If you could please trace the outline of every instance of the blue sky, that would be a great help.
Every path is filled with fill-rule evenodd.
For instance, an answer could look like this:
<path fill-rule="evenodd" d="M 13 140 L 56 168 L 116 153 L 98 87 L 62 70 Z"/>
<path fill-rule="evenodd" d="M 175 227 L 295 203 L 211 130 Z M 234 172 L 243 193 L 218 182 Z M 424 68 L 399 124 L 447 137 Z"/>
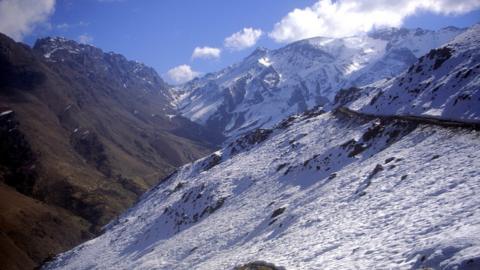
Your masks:
<path fill-rule="evenodd" d="M 61 36 L 92 44 L 105 50 L 120 53 L 131 59 L 140 61 L 155 68 L 163 77 L 168 77 L 167 71 L 181 65 L 187 65 L 192 70 L 183 72 L 197 72 L 204 73 L 218 70 L 243 58 L 258 46 L 276 48 L 292 41 L 315 35 L 344 36 L 367 30 L 373 26 L 400 26 L 412 28 L 419 27 L 430 29 L 436 29 L 450 25 L 464 27 L 480 21 L 479 1 L 465 0 L 450 1 L 440 0 L 432 6 L 422 6 L 421 1 L 407 0 L 397 0 L 398 4 L 389 4 L 390 12 L 384 13 L 385 19 L 372 16 L 372 10 L 385 10 L 386 5 L 380 1 L 364 0 L 356 10 L 347 10 L 341 5 L 354 0 L 323 1 L 311 0 L 203 0 L 84 0 L 80 1 L 68 0 L 1 0 L 26 2 L 31 1 L 46 2 L 37 9 L 43 9 L 43 18 L 32 21 L 36 14 L 24 20 L 31 24 L 15 38 L 32 45 L 37 37 L 50 36 Z M 404 8 L 413 2 L 418 2 L 418 8 L 412 11 Z M 3 14 L 13 14 L 5 3 L 3 7 Z M 0 31 L 16 34 L 13 30 L 3 29 L 0 24 Z M 465 2 L 471 6 L 460 7 L 455 3 Z M 198 47 L 196 57 L 192 57 L 194 50 Z M 31 5 L 15 9 L 28 8 L 33 9 Z M 348 21 L 355 16 L 355 21 Z"/>

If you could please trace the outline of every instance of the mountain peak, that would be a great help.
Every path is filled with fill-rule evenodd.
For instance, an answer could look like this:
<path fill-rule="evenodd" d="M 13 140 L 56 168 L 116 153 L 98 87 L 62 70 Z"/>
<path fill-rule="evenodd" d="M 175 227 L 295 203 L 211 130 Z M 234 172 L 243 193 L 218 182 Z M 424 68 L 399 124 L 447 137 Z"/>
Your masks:
<path fill-rule="evenodd" d="M 116 83 L 122 88 L 127 88 L 134 85 L 138 88 L 148 91 L 156 91 L 161 88 L 165 88 L 166 84 L 154 69 L 138 61 L 129 60 L 123 55 L 112 52 L 104 52 L 103 50 L 92 45 L 84 44 L 61 37 L 45 37 L 37 40 L 33 48 L 34 52 L 42 57 L 48 62 L 61 62 L 73 66 L 77 66 L 78 70 L 82 70 L 90 76 L 99 78 L 100 77 L 110 80 L 110 83 Z"/>
<path fill-rule="evenodd" d="M 252 54 L 257 53 L 264 53 L 269 51 L 269 49 L 265 47 L 260 46 L 258 47 L 254 50 Z"/>
<path fill-rule="evenodd" d="M 67 39 L 63 37 L 47 37 L 45 38 L 41 38 L 36 41 L 33 47 L 34 51 L 38 52 L 45 58 L 51 61 L 60 60 L 68 54 L 82 54 L 86 53 L 100 55 L 104 52 L 102 50 L 91 45 L 79 43 L 73 40 Z M 55 55 L 60 55 L 59 59 L 56 59 Z"/>
<path fill-rule="evenodd" d="M 451 31 L 466 30 L 465 28 L 461 28 L 454 26 L 447 26 L 440 29 L 442 30 Z"/>
<path fill-rule="evenodd" d="M 262 57 L 266 55 L 269 51 L 267 48 L 263 47 L 257 47 L 252 53 L 245 58 L 246 59 L 257 59 Z"/>

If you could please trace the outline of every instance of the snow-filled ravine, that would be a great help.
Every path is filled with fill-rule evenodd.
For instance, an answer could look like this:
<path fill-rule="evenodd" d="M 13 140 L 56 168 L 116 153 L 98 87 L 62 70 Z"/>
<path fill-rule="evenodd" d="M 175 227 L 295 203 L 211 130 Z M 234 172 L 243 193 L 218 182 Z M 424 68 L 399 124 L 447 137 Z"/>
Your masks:
<path fill-rule="evenodd" d="M 405 122 L 355 119 L 342 114 L 317 110 L 284 121 L 272 130 L 259 130 L 239 139 L 227 147 L 204 159 L 185 166 L 142 197 L 138 204 L 109 226 L 103 235 L 59 256 L 47 269 L 229 269 L 248 262 L 262 260 L 290 269 L 415 269 L 426 267 L 437 269 L 479 269 L 480 249 L 480 131 L 414 124 Z"/>

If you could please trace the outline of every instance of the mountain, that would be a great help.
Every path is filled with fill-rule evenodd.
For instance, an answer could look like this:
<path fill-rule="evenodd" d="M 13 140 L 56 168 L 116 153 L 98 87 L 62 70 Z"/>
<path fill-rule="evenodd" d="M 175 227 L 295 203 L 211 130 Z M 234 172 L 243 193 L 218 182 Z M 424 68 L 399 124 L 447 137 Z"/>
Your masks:
<path fill-rule="evenodd" d="M 480 32 L 480 25 L 476 24 L 468 33 L 459 36 L 446 46 L 432 50 L 427 54 L 419 58 L 418 62 L 413 65 L 405 72 L 396 78 L 376 83 L 361 90 L 352 90 L 357 96 L 354 101 L 347 104 L 349 109 L 363 113 L 388 116 L 395 115 L 417 117 L 449 121 L 477 123 L 480 121 L 480 69 L 480 41 L 474 36 Z"/>
<path fill-rule="evenodd" d="M 465 70 L 476 65 L 480 38 L 480 27 L 474 26 L 445 46 L 431 51 L 414 63 L 413 67 L 394 78 L 358 89 L 353 88 L 338 92 L 330 112 L 319 108 L 288 117 L 270 129 L 256 129 L 237 138 L 220 150 L 200 160 L 183 166 L 141 197 L 138 203 L 109 225 L 104 234 L 61 255 L 46 265 L 47 269 L 359 269 L 480 269 L 480 263 L 480 160 L 480 121 L 472 112 L 471 104 L 480 104 L 478 100 L 455 100 L 469 92 L 471 99 L 478 97 L 478 69 Z M 440 88 L 433 100 L 445 103 L 440 114 L 416 114 L 417 110 L 406 111 L 397 108 L 411 108 L 424 98 L 431 99 L 433 86 L 445 82 L 449 87 Z M 404 83 L 412 77 L 412 83 L 431 79 L 431 85 L 416 95 L 409 92 L 412 86 Z M 383 93 L 373 102 L 365 97 L 371 87 L 377 87 L 376 93 Z M 394 93 L 402 94 L 398 99 L 389 98 Z M 457 79 L 468 72 L 472 74 L 462 80 Z M 425 113 L 437 108 L 434 102 Z M 404 86 L 397 86 L 403 79 Z M 446 69 L 454 71 L 446 75 Z"/>
<path fill-rule="evenodd" d="M 363 86 L 387 77 L 393 77 L 407 68 L 428 51 L 449 41 L 465 30 L 451 27 L 435 31 L 417 29 L 413 30 L 392 28 L 375 31 L 367 35 L 336 39 L 319 37 L 296 42 L 276 50 L 270 50 L 259 48 L 241 62 L 218 72 L 209 74 L 191 81 L 180 87 L 179 96 L 176 103 L 182 115 L 213 130 L 217 130 L 230 137 L 261 127 L 268 128 L 287 116 L 324 104 L 333 99 L 338 90 L 354 86 Z"/>
<path fill-rule="evenodd" d="M 0 35 L 0 190 L 1 195 L 0 206 L 0 257 L 3 269 L 31 269 L 47 257 L 58 253 L 74 246 L 101 232 L 101 227 L 134 203 L 143 192 L 169 174 L 177 167 L 210 153 L 223 138 L 184 118 L 175 116 L 171 87 L 166 84 L 153 69 L 114 53 L 106 53 L 97 48 L 60 38 L 39 39 L 33 48 L 15 42 L 4 35 Z"/>

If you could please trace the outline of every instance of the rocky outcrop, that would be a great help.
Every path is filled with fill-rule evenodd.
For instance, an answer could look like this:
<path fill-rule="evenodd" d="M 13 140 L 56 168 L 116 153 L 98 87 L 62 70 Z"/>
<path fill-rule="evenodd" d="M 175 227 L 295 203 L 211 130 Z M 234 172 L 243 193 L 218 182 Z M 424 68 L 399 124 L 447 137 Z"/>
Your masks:
<path fill-rule="evenodd" d="M 23 134 L 18 128 L 19 124 L 15 117 L 15 113 L 8 108 L 0 108 L 0 181 L 16 189 L 17 191 L 26 195 L 32 195 L 35 182 L 37 177 L 36 164 L 37 159 L 30 145 Z"/>
<path fill-rule="evenodd" d="M 255 262 L 251 262 L 244 265 L 235 267 L 234 270 L 285 270 L 285 268 L 276 266 L 273 264 L 267 262 L 261 261 L 257 261 Z"/>

